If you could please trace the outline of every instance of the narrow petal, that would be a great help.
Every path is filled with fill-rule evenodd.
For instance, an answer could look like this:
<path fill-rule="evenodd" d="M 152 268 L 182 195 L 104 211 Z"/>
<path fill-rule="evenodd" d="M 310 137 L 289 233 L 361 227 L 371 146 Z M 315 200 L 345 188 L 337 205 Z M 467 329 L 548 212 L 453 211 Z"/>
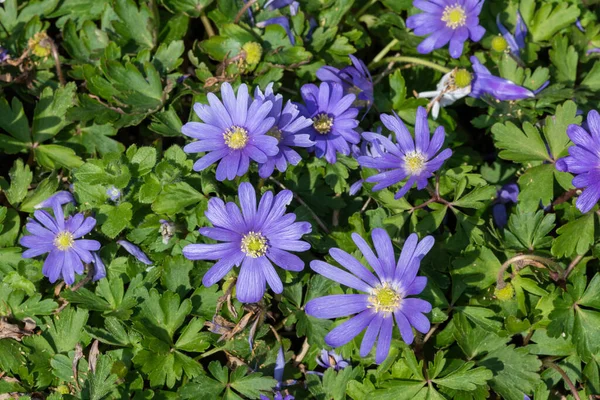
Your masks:
<path fill-rule="evenodd" d="M 339 347 L 344 345 L 349 342 L 368 326 L 368 325 L 373 319 L 376 313 L 371 309 L 367 309 L 349 320 L 336 327 L 326 335 L 325 342 L 332 347 Z"/>
<path fill-rule="evenodd" d="M 368 326 L 362 341 L 360 349 L 360 356 L 365 357 L 369 354 L 374 345 L 378 335 L 384 318 L 382 314 L 376 314 Z"/>
<path fill-rule="evenodd" d="M 245 257 L 241 267 L 236 285 L 237 297 L 238 301 L 245 303 L 257 303 L 263 298 L 266 287 L 266 281 L 260 268 L 256 264 L 256 259 L 249 257 Z"/>
<path fill-rule="evenodd" d="M 370 286 L 358 278 L 338 268 L 319 260 L 315 260 L 310 263 L 311 269 L 327 278 L 354 289 L 365 292 L 370 292 L 371 288 Z"/>
<path fill-rule="evenodd" d="M 381 326 L 380 332 L 377 340 L 376 359 L 376 364 L 381 364 L 387 358 L 391 344 L 393 328 L 393 318 L 391 314 L 384 316 Z"/>
<path fill-rule="evenodd" d="M 344 317 L 359 313 L 368 308 L 369 304 L 368 295 L 354 294 L 344 294 L 340 295 L 330 295 L 310 300 L 305 307 L 305 311 L 307 314 L 320 319 L 327 319 Z"/>
<path fill-rule="evenodd" d="M 234 253 L 224 257 L 216 263 L 207 271 L 203 277 L 202 282 L 203 286 L 209 287 L 221 280 L 232 269 L 234 265 L 241 263 L 244 258 L 244 254 L 240 251 Z"/>

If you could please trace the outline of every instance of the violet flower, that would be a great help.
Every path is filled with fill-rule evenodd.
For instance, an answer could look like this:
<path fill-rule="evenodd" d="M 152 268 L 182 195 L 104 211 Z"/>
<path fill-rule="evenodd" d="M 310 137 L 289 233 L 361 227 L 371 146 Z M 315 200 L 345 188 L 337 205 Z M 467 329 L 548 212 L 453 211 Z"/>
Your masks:
<path fill-rule="evenodd" d="M 106 194 L 109 198 L 111 201 L 115 202 L 119 200 L 121 196 L 121 191 L 117 188 L 115 186 L 111 186 L 107 189 Z"/>
<path fill-rule="evenodd" d="M 251 101 L 247 86 L 243 83 L 238 89 L 237 98 L 230 83 L 223 83 L 221 90 L 223 103 L 212 93 L 207 94 L 209 105 L 204 105 L 196 102 L 193 109 L 203 122 L 188 122 L 182 128 L 182 133 L 198 140 L 185 146 L 184 151 L 188 153 L 207 152 L 204 156 L 195 162 L 193 167 L 195 171 L 201 171 L 220 160 L 216 172 L 216 179 L 222 181 L 226 179 L 232 180 L 237 176 L 242 176 L 248 171 L 250 159 L 260 163 L 266 163 L 269 156 L 275 156 L 279 151 L 277 139 L 266 134 L 272 127 L 275 122 L 275 118 L 267 116 L 273 107 L 270 101 L 255 100 Z"/>
<path fill-rule="evenodd" d="M 255 303 L 261 300 L 264 295 L 266 284 L 276 293 L 283 292 L 283 285 L 273 264 L 290 271 L 301 271 L 304 267 L 304 263 L 299 257 L 288 252 L 300 252 L 308 250 L 310 246 L 307 242 L 301 241 L 302 236 L 311 232 L 311 225 L 307 222 L 295 222 L 296 214 L 286 212 L 286 207 L 291 201 L 293 196 L 291 191 L 285 189 L 275 196 L 269 191 L 263 195 L 257 208 L 256 192 L 251 183 L 245 182 L 239 185 L 239 202 L 242 210 L 233 202 L 225 204 L 220 198 L 211 198 L 205 215 L 214 227 L 201 227 L 199 231 L 203 236 L 223 242 L 216 244 L 191 244 L 183 247 L 183 255 L 190 260 L 218 260 L 203 277 L 204 286 L 211 286 L 220 280 L 235 266 L 241 266 L 237 281 L 237 299 L 243 303 Z"/>
<path fill-rule="evenodd" d="M 471 93 L 468 95 L 475 98 L 480 98 L 487 94 L 498 100 L 503 101 L 517 100 L 535 97 L 535 93 L 528 89 L 518 85 L 511 81 L 503 78 L 492 75 L 488 69 L 474 56 L 470 56 L 474 73 L 473 79 L 471 83 Z M 547 80 L 538 91 L 546 87 L 549 82 Z"/>
<path fill-rule="evenodd" d="M 441 125 L 437 128 L 432 138 L 430 136 L 426 110 L 422 107 L 418 107 L 416 118 L 415 135 L 415 140 L 402 121 L 396 114 L 392 115 L 382 114 L 380 118 L 384 125 L 396 134 L 396 144 L 382 135 L 370 132 L 363 133 L 364 138 L 371 141 L 377 139 L 387 152 L 379 157 L 360 156 L 357 160 L 362 167 L 373 168 L 383 171 L 366 179 L 367 182 L 378 183 L 373 187 L 373 191 L 377 191 L 398 183 L 408 178 L 405 184 L 395 195 L 395 200 L 403 197 L 416 182 L 418 191 L 427 187 L 428 180 L 453 153 L 449 148 L 440 152 L 445 138 L 445 131 Z"/>
<path fill-rule="evenodd" d="M 375 138 L 371 140 L 363 140 L 360 144 L 360 148 L 357 144 L 352 146 L 352 156 L 356 159 L 362 156 L 365 156 L 375 158 L 381 157 L 386 151 L 379 141 Z M 361 179 L 356 182 L 350 186 L 349 193 L 352 196 L 356 195 L 362 188 L 364 181 L 365 180 Z M 381 132 L 381 127 L 379 127 L 377 133 L 380 134 Z M 390 136 L 387 138 L 391 138 L 391 134 Z"/>
<path fill-rule="evenodd" d="M 564 172 L 569 172 L 575 175 L 571 183 L 577 188 L 583 188 L 583 191 L 576 201 L 576 207 L 583 213 L 587 213 L 597 204 L 600 198 L 600 115 L 596 110 L 592 110 L 588 113 L 586 123 L 582 126 L 572 124 L 567 127 L 567 134 L 571 140 L 575 145 L 568 148 L 569 156 L 557 160 L 556 165 L 557 170 Z"/>
<path fill-rule="evenodd" d="M 144 264 L 149 265 L 153 265 L 153 263 L 148 257 L 138 246 L 133 244 L 128 241 L 124 240 L 117 240 L 117 244 L 121 245 L 129 254 L 133 255 L 136 259 Z"/>
<path fill-rule="evenodd" d="M 6 61 L 10 56 L 8 50 L 3 48 L 0 45 L 0 63 L 2 63 Z"/>
<path fill-rule="evenodd" d="M 449 42 L 449 51 L 452 58 L 459 58 L 463 50 L 464 42 L 469 39 L 477 43 L 484 35 L 485 29 L 479 25 L 479 17 L 484 1 L 482 0 L 413 0 L 413 6 L 425 12 L 408 17 L 406 21 L 407 28 L 414 30 L 414 34 L 418 36 L 431 35 L 418 44 L 417 51 L 422 54 L 427 54 L 444 46 Z"/>
<path fill-rule="evenodd" d="M 322 82 L 319 87 L 313 84 L 307 84 L 301 87 L 301 94 L 305 104 L 298 106 L 304 116 L 313 120 L 313 125 L 309 129 L 310 137 L 315 143 L 314 148 L 317 158 L 325 156 L 326 161 L 332 164 L 336 162 L 338 152 L 344 155 L 350 155 L 350 144 L 358 144 L 361 136 L 354 130 L 358 125 L 356 118 L 359 111 L 351 106 L 357 97 L 353 94 L 343 95 L 343 87 L 339 84 Z"/>
<path fill-rule="evenodd" d="M 316 357 L 316 361 L 318 365 L 325 369 L 332 368 L 336 371 L 339 371 L 349 366 L 350 365 L 348 361 L 344 360 L 342 356 L 338 355 L 335 351 L 331 350 L 329 351 L 322 348 L 320 355 Z"/>
<path fill-rule="evenodd" d="M 75 200 L 73 196 L 70 192 L 66 191 L 59 191 L 49 197 L 45 200 L 34 206 L 35 209 L 48 208 L 53 208 L 56 204 L 61 206 L 65 204 L 70 203 L 75 204 Z"/>
<path fill-rule="evenodd" d="M 273 25 L 274 24 L 282 26 L 285 30 L 292 45 L 295 46 L 295 38 L 290 26 L 290 23 L 288 17 L 282 16 L 277 16 L 257 23 L 254 25 L 260 28 L 264 28 L 269 25 Z M 299 9 L 299 2 L 292 0 L 268 0 L 264 6 L 265 9 L 274 10 L 280 9 L 284 7 L 289 5 L 289 8 L 291 16 L 295 16 Z"/>
<path fill-rule="evenodd" d="M 306 118 L 300 115 L 300 112 L 297 106 L 289 101 L 283 107 L 283 97 L 279 94 L 275 95 L 273 91 L 273 83 L 270 83 L 263 94 L 258 86 L 255 90 L 255 99 L 271 101 L 273 106 L 268 116 L 273 117 L 275 121 L 274 125 L 266 134 L 277 138 L 279 152 L 273 156 L 269 156 L 266 162 L 259 165 L 259 176 L 262 178 L 267 178 L 272 175 L 275 167 L 281 172 L 285 172 L 288 164 L 296 165 L 300 162 L 302 158 L 292 147 L 300 147 L 305 148 L 313 146 L 315 143 L 310 140 L 310 136 L 305 129 L 312 125 L 312 120 Z"/>
<path fill-rule="evenodd" d="M 506 42 L 507 43 L 511 53 L 515 55 L 516 57 L 520 57 L 520 51 L 525 48 L 525 40 L 528 32 L 527 27 L 519 11 L 517 11 L 516 26 L 514 35 L 507 30 L 500 22 L 500 14 L 497 15 L 496 22 L 497 26 Z"/>
<path fill-rule="evenodd" d="M 285 358 L 282 346 L 280 347 L 278 353 L 275 366 L 274 373 L 274 377 L 277 383 L 274 389 L 274 395 L 273 400 L 293 400 L 296 398 L 290 394 L 284 395 L 280 392 L 284 385 L 282 381 L 284 372 L 285 364 Z M 270 398 L 266 396 L 261 394 L 260 396 L 260 400 L 270 400 Z"/>
<path fill-rule="evenodd" d="M 374 102 L 374 93 L 372 77 L 366 65 L 359 59 L 353 55 L 349 55 L 352 65 L 344 67 L 341 70 L 331 66 L 324 66 L 318 69 L 316 74 L 319 79 L 324 82 L 336 83 L 341 84 L 344 90 L 344 94 L 355 94 L 357 98 L 353 105 L 358 108 L 366 107 L 366 114 Z"/>
<path fill-rule="evenodd" d="M 93 257 L 92 263 L 94 264 L 94 271 L 93 280 L 94 282 L 106 277 L 107 273 L 106 272 L 106 268 L 104 263 L 100 257 L 97 251 L 92 253 Z"/>
<path fill-rule="evenodd" d="M 382 363 L 389 353 L 394 322 L 394 318 L 404 341 L 410 345 L 414 339 L 413 327 L 422 334 L 430 330 L 430 322 L 423 314 L 431 311 L 431 304 L 421 299 L 407 297 L 422 293 L 427 283 L 427 277 L 416 277 L 422 259 L 435 243 L 431 236 L 424 237 L 419 243 L 417 235 L 413 233 L 407 238 L 397 264 L 395 257 L 393 245 L 386 231 L 377 227 L 372 233 L 372 239 L 378 255 L 374 253 L 365 240 L 355 233 L 352 234 L 352 239 L 374 271 L 376 276 L 360 262 L 348 253 L 338 248 L 333 248 L 328 252 L 334 260 L 350 272 L 321 261 L 312 261 L 310 265 L 314 271 L 334 281 L 363 293 L 358 294 L 331 295 L 310 300 L 305 307 L 306 313 L 314 317 L 330 319 L 354 315 L 352 318 L 337 326 L 326 335 L 325 342 L 332 347 L 339 347 L 349 342 L 361 332 L 366 329 L 360 348 L 360 357 L 366 357 L 377 341 L 376 363 Z"/>
<path fill-rule="evenodd" d="M 493 218 L 495 223 L 498 227 L 502 228 L 506 225 L 508 220 L 507 213 L 507 206 L 512 203 L 512 204 L 516 204 L 518 200 L 519 188 L 517 184 L 513 182 L 505 185 L 498 191 L 497 198 L 493 206 L 492 211 Z"/>
<path fill-rule="evenodd" d="M 68 196 L 63 192 L 59 192 L 38 206 L 52 208 L 54 216 L 43 210 L 36 210 L 34 214 L 35 220 L 30 219 L 26 226 L 29 235 L 23 236 L 20 240 L 20 245 L 29 248 L 21 254 L 23 258 L 32 258 L 49 252 L 43 266 L 42 273 L 54 284 L 61 276 L 67 285 L 72 285 L 75 280 L 75 274 L 83 275 L 84 269 L 83 263 L 89 263 L 93 261 L 92 251 L 100 249 L 100 244 L 97 240 L 80 239 L 96 226 L 96 220 L 91 217 L 84 217 L 83 213 L 79 213 L 66 219 L 63 212 L 62 203 Z"/>

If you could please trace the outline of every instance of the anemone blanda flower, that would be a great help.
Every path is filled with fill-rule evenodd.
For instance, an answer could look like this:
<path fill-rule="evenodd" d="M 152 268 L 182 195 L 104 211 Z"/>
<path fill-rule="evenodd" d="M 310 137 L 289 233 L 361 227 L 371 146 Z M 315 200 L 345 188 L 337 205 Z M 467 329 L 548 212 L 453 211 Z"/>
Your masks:
<path fill-rule="evenodd" d="M 266 135 L 274 136 L 278 141 L 278 146 L 279 152 L 273 156 L 269 156 L 267 162 L 263 163 L 259 165 L 259 174 L 261 178 L 268 178 L 273 172 L 275 167 L 281 172 L 285 172 L 288 164 L 297 165 L 301 160 L 301 156 L 291 147 L 302 147 L 306 148 L 314 145 L 305 129 L 312 124 L 312 120 L 306 118 L 300 115 L 300 112 L 297 106 L 289 101 L 283 106 L 283 97 L 279 94 L 275 95 L 272 88 L 274 84 L 270 83 L 263 94 L 258 86 L 255 90 L 255 99 L 272 101 L 273 106 L 268 116 L 275 118 L 275 123 Z"/>
<path fill-rule="evenodd" d="M 330 163 L 335 163 L 337 159 L 337 152 L 346 155 L 350 154 L 350 144 L 358 144 L 361 136 L 354 130 L 358 125 L 357 115 L 358 109 L 351 107 L 357 97 L 353 94 L 343 95 L 343 88 L 341 84 L 322 82 L 319 87 L 313 84 L 306 84 L 301 89 L 301 94 L 305 105 L 299 105 L 300 111 L 304 116 L 313 120 L 313 126 L 309 127 L 310 137 L 315 143 L 314 149 L 317 157 L 324 157 Z"/>
<path fill-rule="evenodd" d="M 209 106 L 198 103 L 194 104 L 194 110 L 203 122 L 188 122 L 182 128 L 182 133 L 198 140 L 185 146 L 184 151 L 188 153 L 206 152 L 206 154 L 196 161 L 193 167 L 195 171 L 201 171 L 220 160 L 216 172 L 216 178 L 220 181 L 227 179 L 232 180 L 237 176 L 242 176 L 248 171 L 250 158 L 259 163 L 266 163 L 269 156 L 275 156 L 279 151 L 277 139 L 266 134 L 272 127 L 275 121 L 273 117 L 268 116 L 272 106 L 271 101 L 253 100 L 249 97 L 247 85 L 243 84 L 238 88 L 237 98 L 230 83 L 223 83 L 221 88 L 222 102 L 212 93 L 207 94 Z"/>
<path fill-rule="evenodd" d="M 344 360 L 342 356 L 338 355 L 335 351 L 331 350 L 329 351 L 322 348 L 320 355 L 316 357 L 316 361 L 318 365 L 325 369 L 332 368 L 336 371 L 342 370 L 350 365 L 348 361 Z"/>
<path fill-rule="evenodd" d="M 389 353 L 392 336 L 394 317 L 404 341 L 410 345 L 415 337 L 411 327 L 422 333 L 428 332 L 431 323 L 423 314 L 431 311 L 431 305 L 425 300 L 407 297 L 419 294 L 423 291 L 427 283 L 427 277 L 416 277 L 420 266 L 420 262 L 434 244 L 433 237 L 427 236 L 419 242 L 417 235 L 413 233 L 406 240 L 397 264 L 392 243 L 386 231 L 377 227 L 371 234 L 377 255 L 372 250 L 364 239 L 354 232 L 352 239 L 374 271 L 375 275 L 356 259 L 341 249 L 333 248 L 329 252 L 333 259 L 350 272 L 348 272 L 321 261 L 312 261 L 310 267 L 316 272 L 334 281 L 363 293 L 353 294 L 331 295 L 310 300 L 305 307 L 306 313 L 314 317 L 330 319 L 356 315 L 336 327 L 326 335 L 325 342 L 332 347 L 338 347 L 346 344 L 366 328 L 360 349 L 361 358 L 367 356 L 377 340 L 376 363 L 382 363 Z"/>
<path fill-rule="evenodd" d="M 497 26 L 501 33 L 503 38 L 507 43 L 511 53 L 518 57 L 520 56 L 520 51 L 525 48 L 525 41 L 528 31 L 526 26 L 519 11 L 518 10 L 516 16 L 517 14 L 515 33 L 514 35 L 508 31 L 500 21 L 500 14 L 498 14 L 496 20 Z"/>
<path fill-rule="evenodd" d="M 345 94 L 353 93 L 358 96 L 353 105 L 360 108 L 366 107 L 368 112 L 374 101 L 374 93 L 372 77 L 365 64 L 359 59 L 350 54 L 352 65 L 344 67 L 341 70 L 331 66 L 324 66 L 317 70 L 316 75 L 321 81 L 341 84 L 344 89 Z"/>
<path fill-rule="evenodd" d="M 260 28 L 264 28 L 269 25 L 279 25 L 284 28 L 292 45 L 295 46 L 295 38 L 293 33 L 291 29 L 288 17 L 284 16 L 278 16 L 256 23 L 256 26 Z M 292 0 L 268 0 L 263 7 L 266 9 L 273 10 L 280 9 L 284 7 L 289 5 L 290 14 L 294 17 L 297 13 L 299 8 L 299 2 Z"/>
<path fill-rule="evenodd" d="M 153 263 L 147 256 L 138 246 L 133 244 L 128 241 L 124 240 L 117 240 L 117 244 L 121 245 L 129 254 L 133 255 L 136 259 L 144 264 L 149 265 L 153 265 Z"/>
<path fill-rule="evenodd" d="M 567 127 L 567 134 L 571 140 L 575 145 L 568 148 L 569 156 L 557 160 L 556 167 L 559 171 L 569 172 L 575 175 L 571 183 L 577 188 L 583 188 L 583 191 L 576 201 L 576 207 L 583 213 L 587 213 L 597 204 L 600 199 L 600 115 L 596 110 L 592 110 L 588 113 L 586 123 L 583 127 L 572 124 Z"/>
<path fill-rule="evenodd" d="M 462 54 L 464 43 L 468 38 L 477 43 L 483 37 L 485 30 L 479 23 L 478 17 L 484 2 L 483 0 L 414 0 L 412 5 L 425 12 L 408 17 L 406 24 L 409 29 L 413 29 L 415 35 L 420 36 L 431 34 L 418 45 L 417 51 L 422 54 L 427 54 L 444 46 L 449 42 L 450 55 L 454 58 L 458 58 Z"/>
<path fill-rule="evenodd" d="M 92 253 L 93 257 L 92 263 L 94 264 L 94 270 L 93 281 L 96 281 L 103 278 L 107 276 L 105 265 L 103 261 L 100 257 L 97 251 Z"/>
<path fill-rule="evenodd" d="M 373 139 L 371 140 L 363 140 L 360 144 L 360 146 L 356 145 L 352 145 L 352 156 L 356 159 L 362 156 L 366 156 L 375 158 L 380 157 L 385 153 L 385 149 L 377 139 Z M 362 187 L 365 180 L 361 179 L 356 182 L 350 186 L 349 193 L 353 197 Z M 381 133 L 381 127 L 379 127 L 377 133 Z"/>
<path fill-rule="evenodd" d="M 215 198 L 210 199 L 205 215 L 214 226 L 200 228 L 199 232 L 206 237 L 223 242 L 216 244 L 191 244 L 184 247 L 183 252 L 184 256 L 191 260 L 218 260 L 203 277 L 203 284 L 208 287 L 219 281 L 235 266 L 241 265 L 236 287 L 238 301 L 245 303 L 254 303 L 262 300 L 267 282 L 275 293 L 282 293 L 283 285 L 272 264 L 291 271 L 301 271 L 304 267 L 304 263 L 299 257 L 288 252 L 299 252 L 308 250 L 310 246 L 307 242 L 301 241 L 302 236 L 310 232 L 312 228 L 308 222 L 295 222 L 296 214 L 286 212 L 286 206 L 292 201 L 292 192 L 286 189 L 275 196 L 269 191 L 263 195 L 257 208 L 256 192 L 249 182 L 239 184 L 239 199 L 241 211 L 235 203 L 224 203 L 221 199 Z"/>
<path fill-rule="evenodd" d="M 121 196 L 121 191 L 117 188 L 115 186 L 111 186 L 107 189 L 106 194 L 110 200 L 114 202 L 118 201 Z"/>
<path fill-rule="evenodd" d="M 94 260 L 92 252 L 100 249 L 100 244 L 97 240 L 80 239 L 96 226 L 96 220 L 91 217 L 86 217 L 81 213 L 65 218 L 62 205 L 73 197 L 67 192 L 59 192 L 51 198 L 40 204 L 40 208 L 52 207 L 54 217 L 44 210 L 39 209 L 34 212 L 34 220 L 30 219 L 26 225 L 27 231 L 31 234 L 22 237 L 20 241 L 21 245 L 28 248 L 23 254 L 23 258 L 32 258 L 49 252 L 43 266 L 42 273 L 53 283 L 62 277 L 67 285 L 72 285 L 75 280 L 75 274 L 84 274 L 84 263 L 90 263 Z"/>
<path fill-rule="evenodd" d="M 431 140 L 429 130 L 425 108 L 419 107 L 416 114 L 415 141 L 399 116 L 382 114 L 380 118 L 384 125 L 396 134 L 396 144 L 382 135 L 370 132 L 363 133 L 363 137 L 367 140 L 378 140 L 387 152 L 380 157 L 361 156 L 357 159 L 361 166 L 380 170 L 381 172 L 366 179 L 367 182 L 377 183 L 373 188 L 374 192 L 383 189 L 408 178 L 405 184 L 395 195 L 395 199 L 402 198 L 415 183 L 420 191 L 427 186 L 428 178 L 441 167 L 444 161 L 452 155 L 450 148 L 439 152 L 444 142 L 445 132 L 442 126 L 437 128 Z"/>
<path fill-rule="evenodd" d="M 503 78 L 492 75 L 488 69 L 474 56 L 470 57 L 474 74 L 471 84 L 471 93 L 468 95 L 475 98 L 480 98 L 487 94 L 498 100 L 503 101 L 517 100 L 535 97 L 536 93 L 545 88 L 550 83 L 547 81 L 535 92 L 518 85 L 511 81 Z"/>
<path fill-rule="evenodd" d="M 507 223 L 507 206 L 512 203 L 512 204 L 516 204 L 518 200 L 519 188 L 517 184 L 513 182 L 505 185 L 498 191 L 497 198 L 493 206 L 492 210 L 492 214 L 495 222 L 498 227 L 504 227 Z"/>
<path fill-rule="evenodd" d="M 429 91 L 418 93 L 417 97 L 422 98 L 430 98 L 432 99 L 428 107 L 432 109 L 432 116 L 434 120 L 438 117 L 440 108 L 453 104 L 456 101 L 468 95 L 471 91 L 471 85 L 472 75 L 464 69 L 455 69 L 444 75 L 438 84 L 435 91 Z"/>
<path fill-rule="evenodd" d="M 274 377 L 277 383 L 274 389 L 274 396 L 273 400 L 293 400 L 296 398 L 294 396 L 287 394 L 285 395 L 280 392 L 284 386 L 283 381 L 283 377 L 285 366 L 285 358 L 282 346 L 281 348 L 280 346 L 276 360 L 274 372 Z M 260 394 L 260 400 L 271 400 L 267 396 Z"/>

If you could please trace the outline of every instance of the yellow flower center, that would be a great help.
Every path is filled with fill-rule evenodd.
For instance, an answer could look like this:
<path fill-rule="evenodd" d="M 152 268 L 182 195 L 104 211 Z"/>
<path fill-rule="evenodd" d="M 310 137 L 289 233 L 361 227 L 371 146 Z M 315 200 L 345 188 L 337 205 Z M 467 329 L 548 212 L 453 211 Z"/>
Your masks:
<path fill-rule="evenodd" d="M 329 133 L 333 125 L 333 118 L 325 113 L 321 113 L 313 118 L 313 125 L 315 129 L 320 134 L 325 135 Z"/>
<path fill-rule="evenodd" d="M 505 38 L 500 35 L 493 37 L 491 44 L 492 49 L 496 52 L 503 52 L 507 49 L 508 45 L 507 40 L 506 42 Z"/>
<path fill-rule="evenodd" d="M 275 138 L 279 141 L 281 141 L 282 136 L 282 132 L 275 126 L 274 126 L 265 134 L 267 135 Z"/>
<path fill-rule="evenodd" d="M 241 47 L 245 52 L 245 58 L 246 62 L 250 65 L 255 65 L 259 63 L 261 59 L 262 55 L 262 47 L 259 43 L 255 42 L 247 42 Z"/>
<path fill-rule="evenodd" d="M 496 298 L 501 301 L 506 301 L 510 300 L 514 297 L 515 291 L 513 286 L 511 283 L 507 283 L 505 287 L 501 289 L 496 289 L 494 295 L 495 293 Z"/>
<path fill-rule="evenodd" d="M 442 15 L 441 20 L 445 22 L 447 27 L 454 29 L 465 25 L 467 17 L 465 10 L 462 6 L 457 3 L 452 6 L 446 6 Z"/>
<path fill-rule="evenodd" d="M 74 243 L 74 238 L 71 232 L 66 231 L 62 231 L 57 234 L 54 239 L 54 245 L 58 250 L 65 251 L 73 247 Z"/>
<path fill-rule="evenodd" d="M 47 58 L 51 53 L 51 41 L 45 31 L 36 33 L 33 37 L 28 40 L 28 46 L 32 52 L 32 53 L 41 58 Z"/>
<path fill-rule="evenodd" d="M 464 69 L 458 69 L 455 74 L 454 78 L 454 82 L 457 87 L 460 88 L 464 88 L 470 85 L 472 78 L 472 77 L 471 73 Z"/>
<path fill-rule="evenodd" d="M 425 156 L 421 153 L 416 151 L 412 151 L 407 153 L 404 158 L 406 170 L 412 175 L 417 175 L 422 172 L 425 166 L 426 160 Z"/>
<path fill-rule="evenodd" d="M 384 283 L 381 287 L 374 289 L 371 295 L 368 299 L 371 304 L 371 307 L 375 309 L 376 312 L 394 312 L 399 306 L 403 297 L 395 290 L 386 283 Z"/>
<path fill-rule="evenodd" d="M 223 133 L 225 142 L 228 147 L 232 149 L 237 150 L 241 149 L 245 147 L 248 141 L 248 134 L 247 130 L 241 127 L 237 126 L 233 126 Z"/>
<path fill-rule="evenodd" d="M 247 255 L 253 258 L 257 258 L 265 255 L 268 249 L 267 240 L 261 233 L 251 231 L 242 237 L 241 244 L 241 250 Z"/>

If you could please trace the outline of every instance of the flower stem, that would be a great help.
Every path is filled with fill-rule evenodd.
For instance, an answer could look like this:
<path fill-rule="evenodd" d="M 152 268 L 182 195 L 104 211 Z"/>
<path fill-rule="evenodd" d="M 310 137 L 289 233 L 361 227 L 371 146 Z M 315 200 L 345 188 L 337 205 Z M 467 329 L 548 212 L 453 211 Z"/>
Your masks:
<path fill-rule="evenodd" d="M 542 364 L 548 368 L 551 368 L 558 372 L 567 384 L 573 396 L 576 400 L 580 400 L 580 397 L 578 393 L 577 389 L 569 377 L 563 369 L 559 366 L 554 363 L 549 361 L 546 361 Z"/>
<path fill-rule="evenodd" d="M 376 64 L 380 62 L 387 54 L 392 48 L 394 46 L 399 43 L 399 39 L 394 39 L 383 48 L 373 59 L 369 65 L 369 69 L 370 69 Z"/>
<path fill-rule="evenodd" d="M 215 36 L 215 32 L 210 21 L 203 11 L 200 15 L 200 19 L 204 27 L 208 37 L 211 38 L 209 37 Z"/>
<path fill-rule="evenodd" d="M 498 289 L 502 289 L 506 286 L 506 282 L 504 280 L 504 274 L 511 264 L 518 263 L 516 267 L 517 269 L 521 269 L 529 265 L 533 265 L 540 268 L 546 267 L 550 272 L 551 277 L 555 280 L 558 276 L 558 271 L 562 268 L 557 263 L 550 259 L 539 256 L 527 254 L 522 254 L 513 257 L 504 262 L 498 272 L 497 281 L 496 285 Z"/>
<path fill-rule="evenodd" d="M 369 8 L 377 2 L 379 0 L 370 0 L 355 14 L 355 18 L 357 19 L 365 13 L 368 8 Z"/>
<path fill-rule="evenodd" d="M 402 63 L 411 63 L 425 66 L 439 71 L 443 73 L 447 73 L 451 71 L 451 69 L 440 65 L 433 62 L 421 59 L 416 57 L 402 56 L 396 56 L 392 57 L 388 57 L 381 60 L 381 63 L 399 62 Z M 369 65 L 372 68 L 378 65 L 373 63 Z"/>

